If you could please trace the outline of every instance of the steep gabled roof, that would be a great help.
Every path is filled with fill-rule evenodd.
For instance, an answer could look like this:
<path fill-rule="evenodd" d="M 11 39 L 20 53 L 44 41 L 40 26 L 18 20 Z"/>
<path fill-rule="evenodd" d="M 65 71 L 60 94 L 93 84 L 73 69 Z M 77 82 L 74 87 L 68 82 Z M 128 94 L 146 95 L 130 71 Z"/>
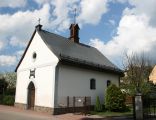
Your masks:
<path fill-rule="evenodd" d="M 124 73 L 112 63 L 101 53 L 95 48 L 87 45 L 85 45 L 81 43 L 75 43 L 67 38 L 49 32 L 41 29 L 42 30 L 36 30 L 39 34 L 45 43 L 48 47 L 60 60 L 61 61 L 66 61 L 74 63 L 78 63 L 82 65 L 85 65 L 90 66 L 93 68 L 95 68 L 107 70 L 115 72 L 119 74 L 120 74 Z M 26 52 L 31 42 L 29 42 L 29 43 L 24 54 L 25 55 Z M 22 61 L 21 59 L 16 69 L 16 72 L 20 64 L 21 61 L 22 63 Z M 22 56 L 22 58 L 23 60 L 24 56 Z M 31 39 L 30 41 L 32 41 L 32 37 Z"/>

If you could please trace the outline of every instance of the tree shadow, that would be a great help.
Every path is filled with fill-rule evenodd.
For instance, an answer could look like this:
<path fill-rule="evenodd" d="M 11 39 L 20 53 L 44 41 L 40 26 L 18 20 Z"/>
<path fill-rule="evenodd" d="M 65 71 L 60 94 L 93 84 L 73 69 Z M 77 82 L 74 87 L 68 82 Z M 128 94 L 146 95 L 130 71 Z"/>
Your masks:
<path fill-rule="evenodd" d="M 80 119 L 81 120 L 133 120 L 133 118 L 131 117 L 112 117 L 98 118 L 91 118 L 85 117 Z"/>
<path fill-rule="evenodd" d="M 114 120 L 111 118 L 86 118 L 88 117 L 80 119 L 81 120 Z"/>

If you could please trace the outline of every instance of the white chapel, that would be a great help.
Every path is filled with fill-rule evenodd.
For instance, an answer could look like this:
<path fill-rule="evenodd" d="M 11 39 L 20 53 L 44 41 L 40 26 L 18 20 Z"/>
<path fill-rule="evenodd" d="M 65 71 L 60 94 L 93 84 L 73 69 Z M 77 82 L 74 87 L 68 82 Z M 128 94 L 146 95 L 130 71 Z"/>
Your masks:
<path fill-rule="evenodd" d="M 42 25 L 38 24 L 36 27 L 26 48 L 18 64 L 16 69 L 17 75 L 16 92 L 15 101 L 15 106 L 24 109 L 32 109 L 38 111 L 43 111 L 48 112 L 51 114 L 55 114 L 63 108 L 64 109 L 66 107 L 61 107 L 63 99 L 64 98 L 76 96 L 89 96 L 91 99 L 91 105 L 94 105 L 96 97 L 99 96 L 101 101 L 103 101 L 106 88 L 111 83 L 119 85 L 119 81 L 121 76 L 123 75 L 123 71 L 118 68 L 111 62 L 101 53 L 95 48 L 84 44 L 79 41 L 79 28 L 78 24 L 71 24 L 70 29 L 70 37 L 68 38 L 52 33 L 42 29 Z"/>

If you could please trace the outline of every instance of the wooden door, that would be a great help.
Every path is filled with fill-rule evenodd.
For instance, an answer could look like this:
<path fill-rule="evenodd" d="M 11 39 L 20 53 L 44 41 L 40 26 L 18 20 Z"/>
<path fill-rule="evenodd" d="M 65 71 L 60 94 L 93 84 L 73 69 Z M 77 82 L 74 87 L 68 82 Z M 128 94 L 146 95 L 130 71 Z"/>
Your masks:
<path fill-rule="evenodd" d="M 34 109 L 35 101 L 35 88 L 33 83 L 32 82 L 29 84 L 28 91 L 28 109 L 34 110 L 32 109 Z"/>

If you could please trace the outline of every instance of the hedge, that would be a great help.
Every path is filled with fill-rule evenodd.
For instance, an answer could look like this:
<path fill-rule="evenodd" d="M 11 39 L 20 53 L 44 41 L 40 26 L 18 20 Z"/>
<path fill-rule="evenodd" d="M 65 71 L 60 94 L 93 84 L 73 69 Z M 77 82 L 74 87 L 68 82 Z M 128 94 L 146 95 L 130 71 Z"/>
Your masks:
<path fill-rule="evenodd" d="M 7 105 L 13 106 L 14 105 L 15 97 L 10 95 L 5 95 L 7 96 L 3 96 L 2 100 L 2 104 Z"/>
<path fill-rule="evenodd" d="M 105 106 L 107 110 L 115 112 L 121 112 L 127 110 L 126 107 L 125 102 L 126 98 L 125 100 L 126 96 L 121 92 L 120 88 L 113 84 L 111 85 L 107 88 L 105 100 Z"/>

